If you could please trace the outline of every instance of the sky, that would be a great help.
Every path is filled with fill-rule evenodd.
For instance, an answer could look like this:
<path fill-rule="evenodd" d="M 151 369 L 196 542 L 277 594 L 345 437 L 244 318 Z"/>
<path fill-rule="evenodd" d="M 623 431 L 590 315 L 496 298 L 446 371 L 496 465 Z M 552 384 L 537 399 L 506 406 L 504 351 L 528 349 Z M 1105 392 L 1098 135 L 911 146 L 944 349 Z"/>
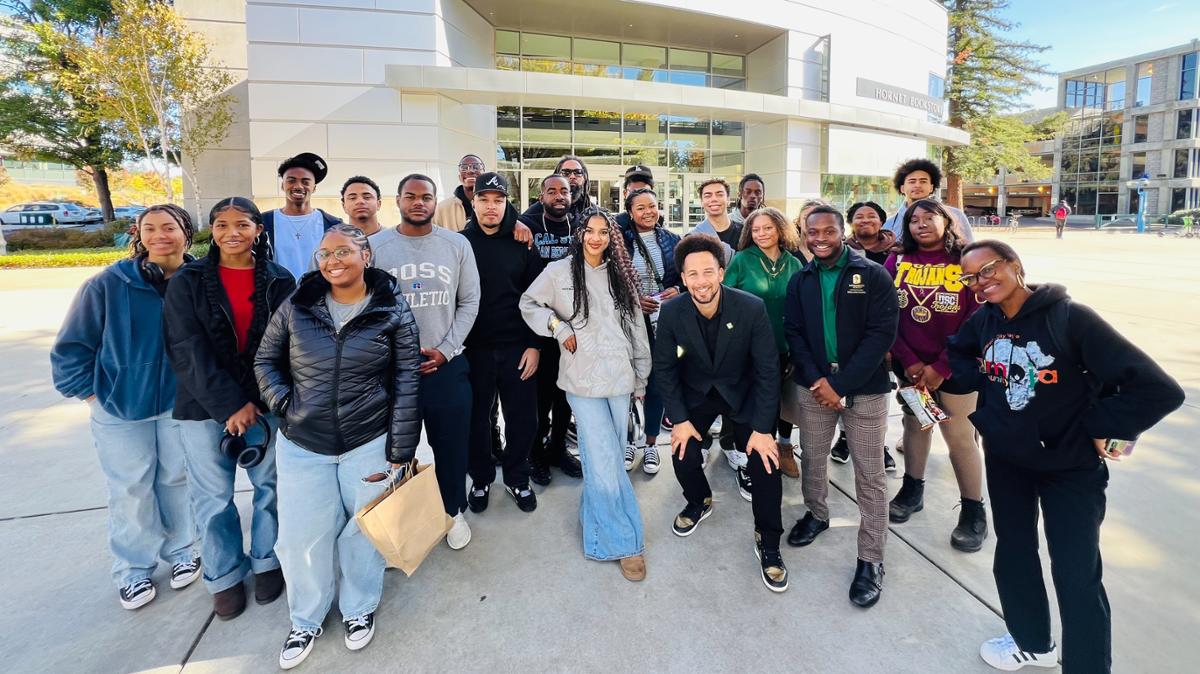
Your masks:
<path fill-rule="evenodd" d="M 1006 16 L 1021 25 L 1009 34 L 1014 38 L 1051 46 L 1039 58 L 1052 72 L 1057 73 L 1183 44 L 1200 38 L 1200 2 L 1193 0 L 1012 0 Z M 1033 92 L 1014 107 L 1020 109 L 1055 107 L 1057 75 L 1041 78 L 1047 89 Z"/>

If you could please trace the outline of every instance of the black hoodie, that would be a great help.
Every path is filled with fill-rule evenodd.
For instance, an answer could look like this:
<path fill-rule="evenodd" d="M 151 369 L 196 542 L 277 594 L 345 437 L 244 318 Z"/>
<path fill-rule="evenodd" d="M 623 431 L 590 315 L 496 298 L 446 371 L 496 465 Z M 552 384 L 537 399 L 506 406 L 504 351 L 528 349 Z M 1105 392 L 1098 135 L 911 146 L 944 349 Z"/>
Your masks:
<path fill-rule="evenodd" d="M 527 226 L 532 232 L 534 246 L 543 262 L 547 263 L 565 258 L 569 254 L 574 220 L 568 212 L 562 221 L 556 221 L 544 217 L 544 206 L 539 200 L 519 216 L 519 220 Z"/>
<path fill-rule="evenodd" d="M 1001 459 L 1033 470 L 1055 470 L 1093 467 L 1100 460 L 1092 439 L 1134 439 L 1183 403 L 1184 391 L 1146 354 L 1127 340 L 1086 305 L 1069 303 L 1064 330 L 1050 330 L 1054 305 L 1071 302 L 1063 286 L 1049 284 L 1032 286 L 1033 293 L 1010 321 L 995 304 L 985 304 L 949 340 L 948 351 L 953 374 L 980 392 L 977 410 L 969 417 L 983 439 L 988 459 Z"/>
<path fill-rule="evenodd" d="M 479 312 L 473 327 L 465 341 L 467 348 L 485 348 L 490 349 L 517 346 L 538 348 L 538 340 L 523 319 L 519 307 L 520 297 L 542 270 L 543 264 L 536 248 L 532 249 L 513 239 L 513 230 L 518 218 L 515 208 L 509 203 L 499 230 L 494 235 L 488 236 L 473 218 L 467 221 L 462 233 L 468 240 L 473 250 L 479 274 L 481 292 Z"/>

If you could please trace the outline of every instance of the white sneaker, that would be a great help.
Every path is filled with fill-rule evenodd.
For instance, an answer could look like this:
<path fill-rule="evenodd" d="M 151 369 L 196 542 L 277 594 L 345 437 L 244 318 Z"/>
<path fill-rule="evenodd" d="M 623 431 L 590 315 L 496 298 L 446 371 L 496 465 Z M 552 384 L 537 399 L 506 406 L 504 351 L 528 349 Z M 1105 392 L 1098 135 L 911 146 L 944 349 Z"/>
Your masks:
<path fill-rule="evenodd" d="M 323 631 L 320 627 L 315 630 L 293 628 L 289 633 L 279 654 L 279 667 L 284 670 L 289 670 L 301 664 L 308 656 L 312 650 L 316 638 L 322 635 Z"/>
<path fill-rule="evenodd" d="M 141 607 L 147 604 L 156 597 L 156 589 L 152 582 L 148 579 L 143 579 L 125 586 L 119 589 L 119 600 L 123 608 L 127 610 L 133 610 Z"/>
<path fill-rule="evenodd" d="M 985 663 L 996 669 L 1004 671 L 1016 671 L 1026 666 L 1049 668 L 1058 667 L 1057 645 L 1052 646 L 1050 651 L 1045 653 L 1034 653 L 1021 650 L 1010 635 L 1006 633 L 1001 637 L 989 640 L 983 643 L 980 648 L 980 656 Z"/>
<path fill-rule="evenodd" d="M 375 627 L 373 619 L 373 612 L 361 617 L 343 621 L 345 630 L 344 644 L 349 650 L 356 651 L 366 647 L 372 639 L 375 632 Z"/>
<path fill-rule="evenodd" d="M 654 475 L 659 471 L 660 463 L 657 447 L 649 445 L 646 445 L 643 450 L 643 463 L 642 467 L 644 472 L 649 475 Z"/>
<path fill-rule="evenodd" d="M 636 455 L 637 447 L 632 443 L 627 443 L 624 452 L 624 467 L 627 472 L 631 471 L 636 463 Z"/>
<path fill-rule="evenodd" d="M 730 468 L 736 471 L 740 469 L 746 469 L 748 465 L 748 457 L 746 453 L 733 449 L 730 450 L 723 450 Z"/>
<path fill-rule="evenodd" d="M 471 539 L 471 530 L 462 512 L 454 516 L 454 522 L 452 527 L 446 537 L 446 541 L 449 547 L 454 550 L 459 550 L 467 546 Z"/>
<path fill-rule="evenodd" d="M 709 432 L 711 436 L 715 438 L 715 437 L 719 436 L 723 428 L 723 419 L 720 415 L 714 419 L 714 421 L 710 427 Z"/>
<path fill-rule="evenodd" d="M 173 565 L 172 570 L 170 584 L 171 588 L 177 590 L 183 589 L 200 578 L 202 569 L 201 559 L 196 557 L 191 560 Z"/>
<path fill-rule="evenodd" d="M 701 469 L 704 470 L 707 466 L 710 450 L 710 449 L 706 447 L 702 447 L 701 450 L 702 458 Z"/>

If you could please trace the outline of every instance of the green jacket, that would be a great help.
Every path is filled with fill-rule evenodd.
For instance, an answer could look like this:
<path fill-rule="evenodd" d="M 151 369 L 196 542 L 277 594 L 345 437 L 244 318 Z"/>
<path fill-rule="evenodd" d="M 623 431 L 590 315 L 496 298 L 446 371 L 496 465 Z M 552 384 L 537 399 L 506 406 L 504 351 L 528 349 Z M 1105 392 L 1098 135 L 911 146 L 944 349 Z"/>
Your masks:
<path fill-rule="evenodd" d="M 751 244 L 745 249 L 735 254 L 725 273 L 724 285 L 746 291 L 764 300 L 777 345 L 781 354 L 788 353 L 788 348 L 784 333 L 783 323 L 788 282 L 805 264 L 803 260 L 785 251 L 776 262 L 772 263 L 756 245 Z"/>

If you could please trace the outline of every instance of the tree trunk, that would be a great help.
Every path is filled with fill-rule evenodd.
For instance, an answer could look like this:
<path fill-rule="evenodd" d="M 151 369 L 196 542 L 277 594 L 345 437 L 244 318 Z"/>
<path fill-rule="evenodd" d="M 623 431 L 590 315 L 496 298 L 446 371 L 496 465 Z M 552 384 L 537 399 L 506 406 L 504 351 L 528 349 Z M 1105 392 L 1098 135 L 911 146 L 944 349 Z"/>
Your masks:
<path fill-rule="evenodd" d="M 115 219 L 115 214 L 107 171 L 104 166 L 90 166 L 89 168 L 101 210 L 104 222 L 110 222 Z"/>
<path fill-rule="evenodd" d="M 945 203 L 961 210 L 963 207 L 963 182 L 961 176 L 954 172 L 948 170 L 946 173 L 946 190 Z M 946 148 L 945 163 L 945 167 L 953 166 L 954 161 L 953 154 L 953 148 Z"/>

